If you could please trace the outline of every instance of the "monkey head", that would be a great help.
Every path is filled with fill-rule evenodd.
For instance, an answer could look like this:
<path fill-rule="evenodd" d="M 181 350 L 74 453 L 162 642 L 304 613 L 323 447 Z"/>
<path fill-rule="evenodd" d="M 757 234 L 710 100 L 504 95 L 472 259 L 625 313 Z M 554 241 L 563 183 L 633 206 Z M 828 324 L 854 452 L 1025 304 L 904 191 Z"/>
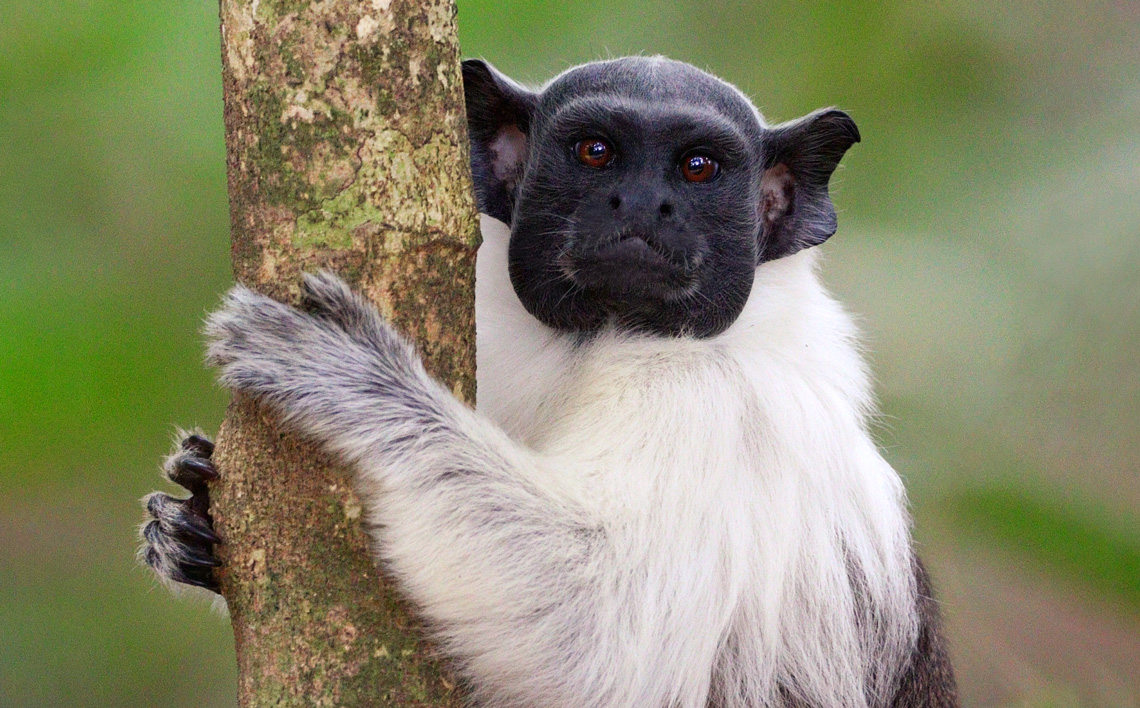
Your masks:
<path fill-rule="evenodd" d="M 463 73 L 475 186 L 481 211 L 510 225 L 509 268 L 512 285 L 525 308 L 540 321 L 558 330 L 588 333 L 610 325 L 670 336 L 708 337 L 722 332 L 735 321 L 747 301 L 758 265 L 824 242 L 836 229 L 836 214 L 828 193 L 828 180 L 849 147 L 860 139 L 854 120 L 839 110 L 822 110 L 792 122 L 769 128 L 747 98 L 734 87 L 685 63 L 660 58 L 632 57 L 583 65 L 559 75 L 538 92 L 523 88 L 480 59 L 464 61 Z"/>

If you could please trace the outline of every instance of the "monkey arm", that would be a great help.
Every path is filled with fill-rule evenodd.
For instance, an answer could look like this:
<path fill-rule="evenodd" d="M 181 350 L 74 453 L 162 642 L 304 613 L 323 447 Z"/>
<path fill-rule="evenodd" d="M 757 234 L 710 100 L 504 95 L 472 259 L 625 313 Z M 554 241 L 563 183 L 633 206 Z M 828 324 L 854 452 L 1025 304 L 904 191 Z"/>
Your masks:
<path fill-rule="evenodd" d="M 597 606 L 621 608 L 622 601 L 599 602 L 599 592 L 622 592 L 604 578 L 606 539 L 600 525 L 556 483 L 550 462 L 521 447 L 428 376 L 413 348 L 366 303 L 332 275 L 307 276 L 303 313 L 238 285 L 207 322 L 208 360 L 221 368 L 221 382 L 269 402 L 291 426 L 320 440 L 360 468 L 360 489 L 377 537 L 379 554 L 430 620 L 446 650 L 466 664 L 470 675 L 494 678 L 484 689 L 543 699 L 546 705 L 604 705 L 606 696 L 597 679 L 616 669 L 603 646 L 617 638 Z"/>

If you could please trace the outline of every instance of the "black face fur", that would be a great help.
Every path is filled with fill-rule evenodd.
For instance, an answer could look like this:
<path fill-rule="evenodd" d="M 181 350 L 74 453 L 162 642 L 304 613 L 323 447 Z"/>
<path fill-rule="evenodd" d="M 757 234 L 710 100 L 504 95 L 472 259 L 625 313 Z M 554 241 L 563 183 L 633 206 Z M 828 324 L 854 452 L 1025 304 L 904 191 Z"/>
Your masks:
<path fill-rule="evenodd" d="M 836 231 L 836 215 L 828 194 L 828 181 L 845 151 L 860 138 L 853 120 L 839 110 L 823 110 L 793 122 L 769 128 L 739 90 L 690 65 L 661 58 L 633 57 L 579 66 L 559 76 L 539 93 L 524 89 L 481 60 L 467 60 L 463 65 L 473 170 L 480 210 L 511 225 L 509 256 L 511 282 L 526 310 L 545 324 L 564 331 L 592 332 L 608 324 L 670 336 L 708 337 L 722 332 L 737 318 L 749 295 L 758 265 L 823 242 Z M 683 168 L 695 156 L 702 180 Z"/>

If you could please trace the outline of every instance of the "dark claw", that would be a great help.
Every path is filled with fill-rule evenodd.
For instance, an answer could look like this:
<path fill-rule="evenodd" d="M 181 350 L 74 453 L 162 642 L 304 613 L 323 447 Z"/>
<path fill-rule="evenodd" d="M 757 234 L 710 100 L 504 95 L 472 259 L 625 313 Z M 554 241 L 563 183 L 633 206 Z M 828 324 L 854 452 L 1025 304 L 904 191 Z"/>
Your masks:
<path fill-rule="evenodd" d="M 194 457 L 190 457 L 182 461 L 182 467 L 192 470 L 207 480 L 213 480 L 218 478 L 218 473 L 209 459 Z"/>
<path fill-rule="evenodd" d="M 204 458 L 185 455 L 179 455 L 172 459 L 167 474 L 168 478 L 175 483 L 191 491 L 196 492 L 204 488 L 206 483 L 217 479 L 219 475 L 210 460 Z"/>
<path fill-rule="evenodd" d="M 221 544 L 221 539 L 211 528 L 208 521 L 201 517 L 196 515 L 189 511 L 189 505 L 184 505 L 182 512 L 169 520 L 170 525 L 175 535 L 203 541 L 209 544 Z"/>
<path fill-rule="evenodd" d="M 211 550 L 190 546 L 184 546 L 182 550 L 182 562 L 178 565 L 183 568 L 190 567 L 211 568 L 220 567 L 221 561 L 214 557 Z"/>
<path fill-rule="evenodd" d="M 209 568 L 199 568 L 179 567 L 171 575 L 172 579 L 180 583 L 208 589 L 216 593 L 220 593 L 220 586 L 211 573 Z"/>
<path fill-rule="evenodd" d="M 169 536 L 190 542 L 196 540 L 211 544 L 217 544 L 222 541 L 211 528 L 209 520 L 196 512 L 194 505 L 195 498 L 179 499 L 163 494 L 153 494 L 148 499 L 147 510 L 162 526 L 162 531 Z"/>
<path fill-rule="evenodd" d="M 188 566 L 195 567 L 219 567 L 222 563 L 214 557 L 211 550 L 207 547 L 192 545 L 180 542 L 169 534 L 165 532 L 160 521 L 155 520 L 148 523 L 143 529 L 143 538 L 149 545 L 145 556 L 148 563 L 157 569 L 163 559 L 170 561 L 172 565 L 179 567 Z"/>
<path fill-rule="evenodd" d="M 216 534 L 205 520 L 197 516 L 185 515 L 179 519 L 177 529 L 182 532 L 193 537 L 211 544 L 219 544 L 222 542 L 220 537 Z"/>

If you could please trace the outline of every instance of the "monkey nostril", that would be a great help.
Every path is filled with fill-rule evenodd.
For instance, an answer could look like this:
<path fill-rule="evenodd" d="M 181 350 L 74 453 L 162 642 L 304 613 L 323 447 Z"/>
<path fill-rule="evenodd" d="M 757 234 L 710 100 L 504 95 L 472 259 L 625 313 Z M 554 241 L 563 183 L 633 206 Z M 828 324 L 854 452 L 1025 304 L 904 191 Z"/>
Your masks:
<path fill-rule="evenodd" d="M 609 202 L 612 209 L 616 209 L 620 208 L 622 202 L 620 197 L 616 195 L 611 197 Z"/>
<path fill-rule="evenodd" d="M 667 217 L 671 216 L 673 212 L 673 208 L 671 204 L 667 203 L 662 203 L 659 208 L 659 212 L 662 217 Z"/>

